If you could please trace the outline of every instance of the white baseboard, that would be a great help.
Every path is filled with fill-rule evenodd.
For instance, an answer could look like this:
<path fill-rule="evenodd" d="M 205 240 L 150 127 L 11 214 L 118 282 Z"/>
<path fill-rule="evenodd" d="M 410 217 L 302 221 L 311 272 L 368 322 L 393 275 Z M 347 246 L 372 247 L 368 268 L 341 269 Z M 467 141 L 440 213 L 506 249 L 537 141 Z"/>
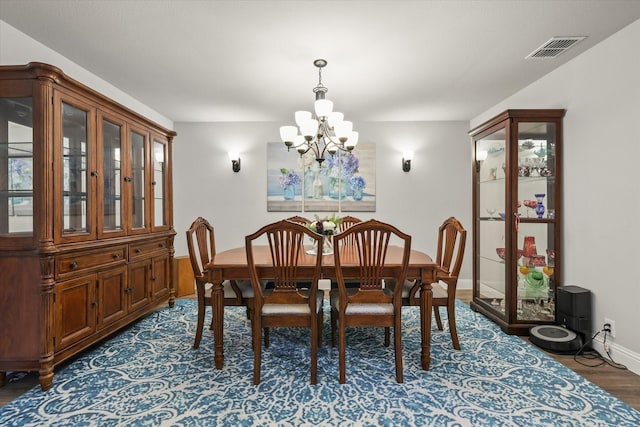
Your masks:
<path fill-rule="evenodd" d="M 640 376 L 640 354 L 634 352 L 624 347 L 614 343 L 608 340 L 609 348 L 612 359 L 619 364 L 625 365 L 628 369 L 630 371 Z M 604 347 L 603 340 L 598 336 L 593 340 L 592 344 L 593 348 L 599 352 L 605 357 L 607 357 Z"/>

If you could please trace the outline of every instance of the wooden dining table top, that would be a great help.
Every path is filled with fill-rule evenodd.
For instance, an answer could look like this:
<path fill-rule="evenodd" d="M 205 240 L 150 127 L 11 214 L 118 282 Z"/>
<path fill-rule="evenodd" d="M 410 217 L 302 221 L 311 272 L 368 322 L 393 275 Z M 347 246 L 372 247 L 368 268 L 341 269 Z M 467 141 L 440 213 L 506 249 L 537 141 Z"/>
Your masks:
<path fill-rule="evenodd" d="M 211 262 L 205 266 L 205 270 L 218 271 L 224 270 L 224 279 L 249 279 L 249 274 L 245 247 L 239 247 L 217 253 L 213 256 Z M 411 250 L 410 254 L 407 278 L 420 278 L 421 269 L 435 268 L 436 264 L 428 254 L 417 250 Z M 400 246 L 389 245 L 384 265 L 391 267 L 401 266 L 403 250 Z M 263 246 L 254 246 L 254 262 L 258 267 L 272 264 L 268 245 Z M 322 277 L 335 278 L 335 262 L 333 254 L 328 254 L 322 256 Z M 341 252 L 341 264 L 343 268 L 356 267 L 360 265 L 356 255 L 353 251 L 347 250 Z M 305 251 L 299 264 L 300 267 L 315 267 L 315 255 Z M 313 248 L 309 246 L 304 249 L 309 250 Z"/>
<path fill-rule="evenodd" d="M 214 353 L 214 362 L 216 369 L 222 369 L 224 360 L 223 334 L 223 321 L 224 309 L 222 284 L 224 280 L 250 279 L 250 273 L 244 246 L 216 253 L 205 267 L 204 272 L 209 282 L 213 284 L 211 299 L 213 311 Z M 437 282 L 437 276 L 438 266 L 429 255 L 421 251 L 411 249 L 407 272 L 406 279 L 418 279 L 421 283 L 420 305 L 421 319 L 421 339 L 422 343 L 421 360 L 422 368 L 428 371 L 430 363 L 430 337 L 432 306 L 432 288 L 431 284 Z M 357 278 L 360 265 L 355 252 L 347 250 L 341 251 L 341 269 L 345 278 Z M 296 271 L 302 279 L 313 276 L 313 271 L 315 267 L 316 255 L 308 253 L 312 246 L 307 246 Z M 257 268 L 269 268 L 272 264 L 269 246 L 265 245 L 255 245 L 253 249 L 254 262 Z M 390 271 L 396 271 L 402 262 L 403 249 L 399 246 L 389 245 L 385 260 L 385 265 Z M 322 279 L 334 279 L 336 275 L 335 259 L 332 253 L 322 256 Z"/>

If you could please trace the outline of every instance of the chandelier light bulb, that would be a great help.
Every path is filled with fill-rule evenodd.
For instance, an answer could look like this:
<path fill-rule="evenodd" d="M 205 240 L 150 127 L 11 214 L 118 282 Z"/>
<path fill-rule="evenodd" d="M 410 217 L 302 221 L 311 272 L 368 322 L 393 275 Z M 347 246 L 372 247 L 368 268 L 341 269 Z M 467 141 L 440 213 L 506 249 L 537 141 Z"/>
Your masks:
<path fill-rule="evenodd" d="M 343 113 L 334 111 L 335 112 L 331 112 L 328 116 L 328 122 L 330 127 L 332 128 L 338 123 L 343 121 L 344 119 L 344 115 Z"/>
<path fill-rule="evenodd" d="M 341 140 L 344 138 L 348 138 L 353 130 L 353 128 L 352 130 L 353 125 L 351 121 L 342 121 L 338 123 L 337 122 L 334 128 L 334 131 L 337 137 Z"/>
<path fill-rule="evenodd" d="M 319 99 L 315 101 L 315 110 L 317 118 L 327 117 L 330 115 L 333 109 L 333 102 L 329 100 L 325 99 Z"/>
<path fill-rule="evenodd" d="M 280 128 L 280 135 L 283 142 L 293 142 L 295 137 L 298 133 L 298 128 L 295 126 L 283 126 L 281 127 Z"/>
<path fill-rule="evenodd" d="M 357 144 L 358 142 L 359 137 L 359 133 L 356 131 L 352 131 L 345 145 L 348 150 L 353 150 Z"/>
<path fill-rule="evenodd" d="M 295 114 L 295 119 L 296 123 L 300 128 L 303 124 L 303 123 L 312 118 L 312 113 L 308 111 L 296 111 Z"/>
<path fill-rule="evenodd" d="M 310 137 L 316 137 L 318 132 L 318 121 L 314 119 L 310 119 L 301 124 L 300 129 L 301 133 L 304 137 L 308 139 Z"/>

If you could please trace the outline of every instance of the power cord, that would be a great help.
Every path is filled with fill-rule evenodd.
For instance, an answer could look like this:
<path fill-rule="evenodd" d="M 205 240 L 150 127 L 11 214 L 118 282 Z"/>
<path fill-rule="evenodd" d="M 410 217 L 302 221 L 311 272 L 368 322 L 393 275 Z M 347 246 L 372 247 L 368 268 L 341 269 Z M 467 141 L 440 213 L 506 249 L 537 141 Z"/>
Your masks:
<path fill-rule="evenodd" d="M 617 369 L 625 370 L 628 369 L 625 365 L 615 362 L 610 353 L 610 347 L 607 341 L 607 336 L 611 333 L 610 328 L 607 323 L 602 331 L 598 331 L 586 341 L 574 355 L 574 361 L 586 367 L 598 367 L 607 364 Z M 594 349 L 586 351 L 583 349 L 590 344 L 602 332 L 604 333 L 603 346 L 608 357 L 609 358 L 604 357 L 601 353 Z M 582 358 L 589 360 L 598 360 L 601 362 L 594 364 L 585 363 L 578 359 L 578 356 L 582 356 Z"/>

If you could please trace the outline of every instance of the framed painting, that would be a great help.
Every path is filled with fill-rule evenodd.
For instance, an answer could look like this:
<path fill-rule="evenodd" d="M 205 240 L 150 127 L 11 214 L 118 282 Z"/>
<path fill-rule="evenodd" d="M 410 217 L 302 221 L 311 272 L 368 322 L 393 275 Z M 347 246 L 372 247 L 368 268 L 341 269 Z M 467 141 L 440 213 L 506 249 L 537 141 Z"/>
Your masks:
<path fill-rule="evenodd" d="M 317 162 L 311 151 L 301 156 L 293 150 L 288 151 L 283 143 L 268 143 L 267 188 L 267 211 L 354 212 L 376 212 L 375 171 L 375 144 L 360 143 L 352 152 L 339 151 L 334 154 L 326 153 L 323 162 Z"/>

